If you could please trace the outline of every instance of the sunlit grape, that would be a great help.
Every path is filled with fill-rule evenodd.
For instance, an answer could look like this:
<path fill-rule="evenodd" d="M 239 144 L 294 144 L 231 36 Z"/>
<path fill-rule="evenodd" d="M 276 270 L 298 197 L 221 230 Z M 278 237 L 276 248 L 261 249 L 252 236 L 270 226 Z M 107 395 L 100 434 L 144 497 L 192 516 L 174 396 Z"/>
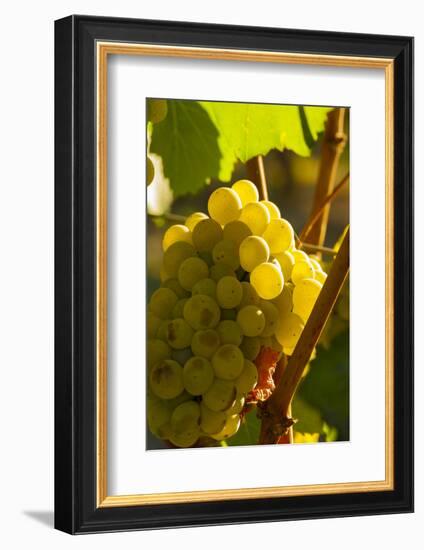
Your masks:
<path fill-rule="evenodd" d="M 268 261 L 270 252 L 267 242 L 262 238 L 258 236 L 249 236 L 241 243 L 239 252 L 240 256 L 240 264 L 246 271 L 251 272 L 258 265 L 264 262 Z"/>
<path fill-rule="evenodd" d="M 237 322 L 240 326 L 244 336 L 254 337 L 259 336 L 262 332 L 265 326 L 265 317 L 261 309 L 253 305 L 248 305 L 238 311 L 237 318 Z"/>
<path fill-rule="evenodd" d="M 190 230 L 184 225 L 175 224 L 169 227 L 166 231 L 163 237 L 162 243 L 162 247 L 165 252 L 172 244 L 178 242 L 186 242 L 192 245 L 192 238 Z"/>
<path fill-rule="evenodd" d="M 271 300 L 277 297 L 282 291 L 284 284 L 284 278 L 280 270 L 272 263 L 267 262 L 257 265 L 250 275 L 250 281 L 260 297 L 264 299 Z"/>
<path fill-rule="evenodd" d="M 193 229 L 192 236 L 193 244 L 198 252 L 212 251 L 214 247 L 223 237 L 223 231 L 221 225 L 214 220 L 208 218 L 198 222 Z"/>
<path fill-rule="evenodd" d="M 201 212 L 196 212 L 192 214 L 186 219 L 185 224 L 191 232 L 192 232 L 194 228 L 200 221 L 208 218 L 209 217 L 205 214 Z"/>
<path fill-rule="evenodd" d="M 264 205 L 267 209 L 270 215 L 271 220 L 280 218 L 281 216 L 279 208 L 273 202 L 266 200 L 261 200 L 260 203 Z"/>
<path fill-rule="evenodd" d="M 243 207 L 240 216 L 240 221 L 244 222 L 250 229 L 254 235 L 262 235 L 270 222 L 270 215 L 268 210 L 265 205 L 257 202 L 252 202 Z"/>
<path fill-rule="evenodd" d="M 267 241 L 271 254 L 277 254 L 288 250 L 293 239 L 294 235 L 293 229 L 291 225 L 287 220 L 281 219 L 272 219 L 263 234 L 263 238 Z"/>
<path fill-rule="evenodd" d="M 242 205 L 239 197 L 233 189 L 225 187 L 220 187 L 211 194 L 208 201 L 208 209 L 210 217 L 222 225 L 224 225 L 239 218 L 241 211 Z"/>
<path fill-rule="evenodd" d="M 244 179 L 236 182 L 232 185 L 232 189 L 236 192 L 240 199 L 243 207 L 244 206 L 249 203 L 253 202 L 257 202 L 259 198 L 258 190 L 254 183 L 249 180 Z"/>

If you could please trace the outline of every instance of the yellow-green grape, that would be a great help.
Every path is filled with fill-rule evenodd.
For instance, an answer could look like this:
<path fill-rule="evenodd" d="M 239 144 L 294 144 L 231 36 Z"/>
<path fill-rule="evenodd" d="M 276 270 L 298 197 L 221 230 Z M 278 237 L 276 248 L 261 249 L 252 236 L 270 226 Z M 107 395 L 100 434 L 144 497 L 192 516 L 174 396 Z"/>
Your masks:
<path fill-rule="evenodd" d="M 314 269 L 310 263 L 305 261 L 297 261 L 294 266 L 292 272 L 291 279 L 296 286 L 302 280 L 308 278 L 313 279 L 315 276 Z"/>
<path fill-rule="evenodd" d="M 262 238 L 258 236 L 249 236 L 241 243 L 239 251 L 240 259 L 240 263 L 244 270 L 251 272 L 257 265 L 268 261 L 270 253 L 269 247 L 266 241 Z"/>
<path fill-rule="evenodd" d="M 283 289 L 279 296 L 276 297 L 272 302 L 276 307 L 278 311 L 280 318 L 285 316 L 292 311 L 293 305 L 292 294 L 292 289 L 286 284 Z"/>
<path fill-rule="evenodd" d="M 181 264 L 178 271 L 178 281 L 183 288 L 187 290 L 191 290 L 194 284 L 203 279 L 207 278 L 209 274 L 209 269 L 207 263 L 203 260 L 198 257 L 191 257 L 184 260 Z"/>
<path fill-rule="evenodd" d="M 174 445 L 181 447 L 190 447 L 195 443 L 200 435 L 200 429 L 199 425 L 200 419 L 200 408 L 198 403 L 194 401 L 188 401 L 175 408 L 171 416 L 171 428 L 172 430 L 170 440 Z"/>
<path fill-rule="evenodd" d="M 264 205 L 267 209 L 270 215 L 271 220 L 280 218 L 281 216 L 279 208 L 273 202 L 266 200 L 261 200 L 260 203 Z"/>
<path fill-rule="evenodd" d="M 273 264 L 268 262 L 259 265 L 250 273 L 250 281 L 260 297 L 267 300 L 271 300 L 277 297 L 282 291 L 284 284 L 284 278 L 280 269 Z"/>
<path fill-rule="evenodd" d="M 163 429 L 170 422 L 171 416 L 171 411 L 167 401 L 162 400 L 154 397 L 149 397 L 147 405 L 147 418 L 150 430 L 156 437 L 163 438 L 167 431 Z"/>
<path fill-rule="evenodd" d="M 216 330 L 217 330 L 220 340 L 222 344 L 232 344 L 239 347 L 242 341 L 243 337 L 240 326 L 233 320 L 222 320 L 219 324 Z"/>
<path fill-rule="evenodd" d="M 257 383 L 258 379 L 258 371 L 256 366 L 251 360 L 245 359 L 243 369 L 241 373 L 235 382 L 236 388 L 238 392 L 242 394 L 246 394 L 253 390 Z"/>
<path fill-rule="evenodd" d="M 168 324 L 170 321 L 170 319 L 164 319 L 166 320 L 162 320 L 157 331 L 156 338 L 160 339 L 166 342 L 167 344 L 167 328 Z"/>
<path fill-rule="evenodd" d="M 284 219 L 272 219 L 263 234 L 263 237 L 267 242 L 269 246 L 271 254 L 277 254 L 289 249 L 290 246 L 294 237 L 294 232 L 290 223 Z"/>
<path fill-rule="evenodd" d="M 238 311 L 237 318 L 237 322 L 240 326 L 244 336 L 252 337 L 259 336 L 262 332 L 265 326 L 265 317 L 261 309 L 253 305 L 248 305 Z"/>
<path fill-rule="evenodd" d="M 224 225 L 239 218 L 242 206 L 240 199 L 236 192 L 230 188 L 226 187 L 220 187 L 211 194 L 208 201 L 208 210 L 210 217 L 222 225 Z"/>
<path fill-rule="evenodd" d="M 171 315 L 172 319 L 182 318 L 185 304 L 186 303 L 188 298 L 183 298 L 179 300 L 178 300 L 173 309 L 172 310 Z"/>
<path fill-rule="evenodd" d="M 148 338 L 154 338 L 156 335 L 162 320 L 160 318 L 150 311 L 147 311 L 147 334 Z"/>
<path fill-rule="evenodd" d="M 220 339 L 218 334 L 216 330 L 212 329 L 208 329 L 206 330 L 201 330 L 194 333 L 191 344 L 191 349 L 194 355 L 204 357 L 208 359 L 212 358 L 213 355 L 220 345 Z"/>
<path fill-rule="evenodd" d="M 166 273 L 172 278 L 178 278 L 178 271 L 179 267 L 184 260 L 190 257 L 196 256 L 196 252 L 193 246 L 187 242 L 180 241 L 171 245 L 165 252 L 163 258 L 163 266 Z"/>
<path fill-rule="evenodd" d="M 240 265 L 238 248 L 234 242 L 230 240 L 223 240 L 217 243 L 214 248 L 212 254 L 214 262 L 218 263 L 222 262 L 229 266 L 235 271 Z"/>
<path fill-rule="evenodd" d="M 216 376 L 221 379 L 228 380 L 234 380 L 241 374 L 244 364 L 244 358 L 242 353 L 238 347 L 232 344 L 224 344 L 216 351 L 212 358 L 212 365 Z"/>
<path fill-rule="evenodd" d="M 171 431 L 168 438 L 171 443 L 175 446 L 181 448 L 187 448 L 191 447 L 196 443 L 200 436 L 200 426 L 190 426 L 190 428 L 184 432 L 176 433 Z"/>
<path fill-rule="evenodd" d="M 276 331 L 278 327 L 279 321 L 279 314 L 278 310 L 275 305 L 270 302 L 265 300 L 261 300 L 259 307 L 263 312 L 265 316 L 265 326 L 261 334 L 262 337 L 269 337 L 273 335 Z"/>
<path fill-rule="evenodd" d="M 211 278 L 205 278 L 200 280 L 193 285 L 192 290 L 192 295 L 200 294 L 207 295 L 216 300 L 216 282 Z"/>
<path fill-rule="evenodd" d="M 191 232 L 192 232 L 195 226 L 201 221 L 205 219 L 208 219 L 208 217 L 205 213 L 201 212 L 194 212 L 185 220 L 185 224 Z"/>
<path fill-rule="evenodd" d="M 211 434 L 211 437 L 218 441 L 222 440 L 227 439 L 232 436 L 238 431 L 241 421 L 240 416 L 236 414 L 232 416 L 227 417 L 227 419 L 223 429 L 219 433 Z"/>
<path fill-rule="evenodd" d="M 165 283 L 168 280 L 172 278 L 166 271 L 164 265 L 162 264 L 160 268 L 159 276 L 161 283 Z"/>
<path fill-rule="evenodd" d="M 310 263 L 309 256 L 303 251 L 295 249 L 291 249 L 290 251 L 293 256 L 295 260 L 295 262 L 304 261 Z"/>
<path fill-rule="evenodd" d="M 321 271 L 315 271 L 315 279 L 323 285 L 325 282 L 327 278 L 327 274 L 325 272 Z"/>
<path fill-rule="evenodd" d="M 191 294 L 188 291 L 182 287 L 176 278 L 170 278 L 161 285 L 164 287 L 169 288 L 176 294 L 179 299 L 186 298 Z"/>
<path fill-rule="evenodd" d="M 277 260 L 279 264 L 284 277 L 284 281 L 289 281 L 291 278 L 292 271 L 295 264 L 295 260 L 291 252 L 287 251 L 283 252 L 275 255 L 275 259 Z"/>
<path fill-rule="evenodd" d="M 241 284 L 235 277 L 229 276 L 224 276 L 219 280 L 217 284 L 216 293 L 217 301 L 221 308 L 228 309 L 234 308 L 240 303 L 243 293 Z"/>
<path fill-rule="evenodd" d="M 217 412 L 220 411 L 224 411 L 230 408 L 233 404 L 237 395 L 234 383 L 231 381 L 218 378 L 215 378 L 211 386 L 202 398 L 206 406 L 213 411 Z"/>
<path fill-rule="evenodd" d="M 171 349 L 167 343 L 162 340 L 158 339 L 149 339 L 147 342 L 147 363 L 149 371 L 154 365 L 160 362 L 171 357 Z"/>
<path fill-rule="evenodd" d="M 173 349 L 171 353 L 171 358 L 176 361 L 181 365 L 184 365 L 192 356 L 191 348 L 187 347 L 186 348 L 180 349 Z"/>
<path fill-rule="evenodd" d="M 201 395 L 207 391 L 211 385 L 214 379 L 214 371 L 210 362 L 203 357 L 195 356 L 188 359 L 184 366 L 183 373 L 184 388 L 191 394 L 195 396 Z"/>
<path fill-rule="evenodd" d="M 248 305 L 259 305 L 260 298 L 253 286 L 246 281 L 241 282 L 243 295 L 240 303 L 238 307 L 240 309 Z"/>
<path fill-rule="evenodd" d="M 213 265 L 210 269 L 210 277 L 216 282 L 217 282 L 223 277 L 227 276 L 236 277 L 234 270 L 229 266 L 223 262 L 219 262 L 218 264 Z"/>
<path fill-rule="evenodd" d="M 226 416 L 224 412 L 214 411 L 208 408 L 202 400 L 200 406 L 200 426 L 202 431 L 207 434 L 211 434 L 220 432 L 223 428 L 225 424 L 226 420 Z"/>
<path fill-rule="evenodd" d="M 230 308 L 232 309 L 222 309 L 221 312 L 221 320 L 236 320 L 237 314 L 237 310 L 234 308 Z"/>
<path fill-rule="evenodd" d="M 236 182 L 232 185 L 232 189 L 236 192 L 240 199 L 243 207 L 244 206 L 249 203 L 254 202 L 258 202 L 259 196 L 258 190 L 254 183 L 249 180 L 244 179 Z"/>
<path fill-rule="evenodd" d="M 172 290 L 168 288 L 161 287 L 154 292 L 151 297 L 149 303 L 149 309 L 153 314 L 162 319 L 170 318 L 172 310 L 178 300 L 178 298 Z"/>
<path fill-rule="evenodd" d="M 243 207 L 240 216 L 240 221 L 244 222 L 250 229 L 254 235 L 262 235 L 270 222 L 270 215 L 268 210 L 264 204 L 256 202 L 254 203 L 250 203 Z"/>
<path fill-rule="evenodd" d="M 293 348 L 295 347 L 304 327 L 304 323 L 300 317 L 294 313 L 290 313 L 284 317 L 280 317 L 280 320 L 277 332 L 276 333 L 276 337 L 279 343 L 285 348 Z"/>
<path fill-rule="evenodd" d="M 164 120 L 167 114 L 168 110 L 167 101 L 164 99 L 147 99 L 147 118 L 150 122 L 154 123 L 158 123 Z"/>
<path fill-rule="evenodd" d="M 175 360 L 167 359 L 155 364 L 152 368 L 149 378 L 151 390 L 156 396 L 162 399 L 173 399 L 182 393 L 184 389 L 183 380 L 183 369 Z"/>
<path fill-rule="evenodd" d="M 321 290 L 322 286 L 316 279 L 302 279 L 295 287 L 293 293 L 293 312 L 300 316 L 305 323 L 312 311 L 312 310 Z"/>
<path fill-rule="evenodd" d="M 204 251 L 202 252 L 198 252 L 198 257 L 199 257 L 206 262 L 209 267 L 213 265 L 214 263 L 211 251 Z"/>
<path fill-rule="evenodd" d="M 232 406 L 224 413 L 228 416 L 232 416 L 236 414 L 240 414 L 243 409 L 245 402 L 245 398 L 243 394 L 239 393 L 238 393 L 234 402 Z"/>
<path fill-rule="evenodd" d="M 322 271 L 322 268 L 318 261 L 314 258 L 309 256 L 309 260 L 313 267 L 315 271 Z"/>
<path fill-rule="evenodd" d="M 193 243 L 197 251 L 202 252 L 212 251 L 214 247 L 223 237 L 223 230 L 220 224 L 215 220 L 207 218 L 198 222 L 193 229 L 192 236 Z"/>
<path fill-rule="evenodd" d="M 216 327 L 220 320 L 220 309 L 217 303 L 210 296 L 198 294 L 188 299 L 184 307 L 184 318 L 195 330 L 199 330 Z"/>
<path fill-rule="evenodd" d="M 165 252 L 172 244 L 181 241 L 186 242 L 192 245 L 192 235 L 190 230 L 184 225 L 176 224 L 171 226 L 165 231 L 162 242 L 162 247 Z"/>
<path fill-rule="evenodd" d="M 240 348 L 245 358 L 251 361 L 255 360 L 259 353 L 261 345 L 259 337 L 250 337 L 244 336 L 241 345 L 240 343 Z"/>
<path fill-rule="evenodd" d="M 178 318 L 170 321 L 167 326 L 167 341 L 170 346 L 175 349 L 182 349 L 190 346 L 191 341 L 193 336 L 193 330 L 186 320 L 182 318 Z"/>
<path fill-rule="evenodd" d="M 238 249 L 245 238 L 251 235 L 252 233 L 248 226 L 243 222 L 239 220 L 235 220 L 225 225 L 223 229 L 223 236 L 224 240 L 230 240 L 235 244 Z"/>
<path fill-rule="evenodd" d="M 154 165 L 150 157 L 148 156 L 147 155 L 146 162 L 146 182 L 148 187 L 153 181 L 155 174 L 155 170 Z"/>

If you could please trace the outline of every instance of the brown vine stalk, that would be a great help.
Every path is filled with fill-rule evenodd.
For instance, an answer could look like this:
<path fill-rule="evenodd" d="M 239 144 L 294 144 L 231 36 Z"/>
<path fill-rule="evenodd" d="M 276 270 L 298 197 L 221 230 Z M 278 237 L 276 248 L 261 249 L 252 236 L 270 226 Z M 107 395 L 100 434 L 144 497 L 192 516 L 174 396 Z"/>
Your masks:
<path fill-rule="evenodd" d="M 247 176 L 256 186 L 258 190 L 260 200 L 268 200 L 268 191 L 264 167 L 264 164 L 262 155 L 258 155 L 253 157 L 246 162 L 246 166 Z"/>

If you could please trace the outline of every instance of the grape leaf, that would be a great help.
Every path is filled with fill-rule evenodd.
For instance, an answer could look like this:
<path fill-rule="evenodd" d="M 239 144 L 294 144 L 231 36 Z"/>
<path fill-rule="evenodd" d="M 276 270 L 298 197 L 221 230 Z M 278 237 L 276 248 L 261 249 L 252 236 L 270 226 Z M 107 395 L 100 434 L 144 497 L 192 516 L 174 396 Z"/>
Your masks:
<path fill-rule="evenodd" d="M 323 130 L 326 117 L 331 107 L 302 107 L 291 105 L 273 105 L 217 102 L 199 102 L 209 114 L 219 133 L 219 143 L 222 150 L 231 151 L 240 161 L 245 162 L 258 154 L 265 155 L 272 149 L 277 149 L 281 151 L 287 148 L 302 156 L 309 156 L 311 152 L 311 147 L 319 132 Z"/>
<path fill-rule="evenodd" d="M 230 437 L 227 441 L 228 446 L 235 446 L 256 445 L 258 444 L 261 425 L 261 421 L 257 417 L 255 409 L 245 415 L 238 431 L 234 436 Z"/>
<path fill-rule="evenodd" d="M 292 404 L 292 417 L 297 420 L 296 424 L 294 426 L 295 431 L 303 433 L 321 433 L 323 430 L 323 421 L 319 411 L 304 400 L 300 396 L 296 394 Z"/>
<path fill-rule="evenodd" d="M 218 131 L 205 110 L 198 102 L 185 100 L 173 100 L 168 102 L 168 113 L 165 119 L 154 126 L 150 147 L 150 151 L 162 157 L 164 173 L 165 177 L 169 179 L 175 197 L 191 193 L 197 193 L 211 178 L 218 177 L 223 181 L 229 181 L 236 158 L 228 151 L 224 152 L 218 142 L 219 138 Z"/>

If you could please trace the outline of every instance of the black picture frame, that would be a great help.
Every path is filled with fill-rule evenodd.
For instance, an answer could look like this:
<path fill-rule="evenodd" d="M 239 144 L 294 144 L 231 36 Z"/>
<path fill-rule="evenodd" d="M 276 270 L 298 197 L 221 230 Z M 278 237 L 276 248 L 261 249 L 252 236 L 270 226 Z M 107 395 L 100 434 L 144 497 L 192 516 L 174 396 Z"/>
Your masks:
<path fill-rule="evenodd" d="M 409 37 L 356 34 L 285 29 L 216 25 L 80 16 L 73 15 L 55 22 L 55 527 L 71 534 L 110 531 L 256 522 L 411 512 L 413 508 L 413 77 L 413 39 Z M 96 164 L 95 43 L 99 40 L 243 49 L 328 55 L 389 58 L 394 60 L 394 307 L 395 327 L 394 350 L 394 490 L 356 493 L 173 504 L 100 508 L 96 504 L 96 244 Z"/>

